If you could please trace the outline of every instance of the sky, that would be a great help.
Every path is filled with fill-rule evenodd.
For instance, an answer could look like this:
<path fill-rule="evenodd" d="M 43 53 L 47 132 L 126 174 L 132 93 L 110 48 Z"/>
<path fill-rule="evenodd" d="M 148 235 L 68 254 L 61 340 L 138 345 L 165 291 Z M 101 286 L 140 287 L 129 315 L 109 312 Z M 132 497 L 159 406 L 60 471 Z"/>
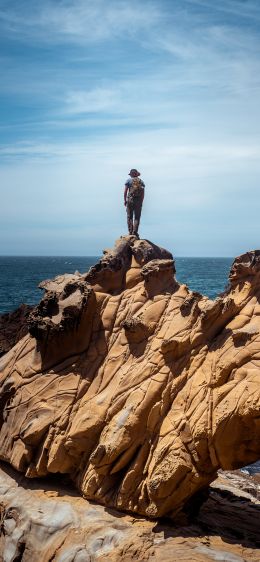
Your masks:
<path fill-rule="evenodd" d="M 169 249 L 177 256 L 234 256 L 260 247 L 259 224 L 260 198 L 260 4 L 257 0 L 100 0 L 0 0 L 0 255 L 99 255 L 120 236 L 127 233 L 123 193 L 130 168 L 138 168 L 146 185 L 146 192 L 139 235 Z"/>

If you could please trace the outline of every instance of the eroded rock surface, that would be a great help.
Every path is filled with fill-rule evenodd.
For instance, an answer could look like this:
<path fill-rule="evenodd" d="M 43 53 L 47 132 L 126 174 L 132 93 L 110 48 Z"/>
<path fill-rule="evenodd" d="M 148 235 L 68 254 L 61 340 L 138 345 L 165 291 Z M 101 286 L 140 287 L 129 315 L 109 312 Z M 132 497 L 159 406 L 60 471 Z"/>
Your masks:
<path fill-rule="evenodd" d="M 33 309 L 31 305 L 22 304 L 19 308 L 12 312 L 0 315 L 0 357 L 6 353 L 23 337 L 28 333 L 28 318 Z"/>
<path fill-rule="evenodd" d="M 191 505 L 193 496 L 215 479 L 218 469 L 233 470 L 260 459 L 260 251 L 250 252 L 236 259 L 232 267 L 229 290 L 214 302 L 176 282 L 174 261 L 170 253 L 146 241 L 130 236 L 120 238 L 113 250 L 107 250 L 100 262 L 84 275 L 62 276 L 44 283 L 45 297 L 32 313 L 29 323 L 30 335 L 25 336 L 0 362 L 1 378 L 1 408 L 0 457 L 28 477 L 46 476 L 51 473 L 67 473 L 84 496 L 100 503 L 153 518 L 164 515 L 175 517 Z"/>
<path fill-rule="evenodd" d="M 1 521 L 0 544 L 0 559 L 4 562 L 14 562 L 18 560 L 22 562 L 122 562 L 140 561 L 161 562 L 205 562 L 214 560 L 230 562 L 259 562 L 260 554 L 260 540 L 259 536 L 260 508 L 259 501 L 251 494 L 242 490 L 243 486 L 251 486 L 251 491 L 255 491 L 253 479 L 249 477 L 250 482 L 241 475 L 236 475 L 235 486 L 229 475 L 222 474 L 209 490 L 209 496 L 190 525 L 177 525 L 167 521 L 151 521 L 138 517 L 132 517 L 96 504 L 92 504 L 78 496 L 69 486 L 61 482 L 62 478 L 27 481 L 25 477 L 6 466 L 1 466 L 0 471 L 0 511 Z"/>

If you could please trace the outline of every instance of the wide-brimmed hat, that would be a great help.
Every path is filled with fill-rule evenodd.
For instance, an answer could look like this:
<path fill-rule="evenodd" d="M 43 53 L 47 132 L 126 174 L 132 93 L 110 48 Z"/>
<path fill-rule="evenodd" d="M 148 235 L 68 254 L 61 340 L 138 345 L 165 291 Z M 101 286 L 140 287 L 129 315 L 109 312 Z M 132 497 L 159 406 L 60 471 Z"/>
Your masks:
<path fill-rule="evenodd" d="M 139 171 L 136 169 L 131 169 L 128 175 L 140 176 L 141 175 Z"/>

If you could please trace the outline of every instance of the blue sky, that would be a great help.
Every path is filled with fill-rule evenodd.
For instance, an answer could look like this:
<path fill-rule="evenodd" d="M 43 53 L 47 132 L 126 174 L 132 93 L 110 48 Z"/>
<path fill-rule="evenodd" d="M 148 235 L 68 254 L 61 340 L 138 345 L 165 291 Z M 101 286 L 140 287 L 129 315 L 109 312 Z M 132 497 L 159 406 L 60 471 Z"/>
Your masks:
<path fill-rule="evenodd" d="M 126 230 L 125 210 L 122 203 L 123 187 L 130 167 L 138 167 L 146 184 L 146 195 L 139 235 L 172 250 L 176 256 L 235 256 L 250 249 L 259 248 L 260 169 L 260 4 L 258 0 L 166 0 L 44 0 L 0 0 L 0 184 L 1 194 L 0 217 L 0 254 L 31 255 L 98 255 Z"/>

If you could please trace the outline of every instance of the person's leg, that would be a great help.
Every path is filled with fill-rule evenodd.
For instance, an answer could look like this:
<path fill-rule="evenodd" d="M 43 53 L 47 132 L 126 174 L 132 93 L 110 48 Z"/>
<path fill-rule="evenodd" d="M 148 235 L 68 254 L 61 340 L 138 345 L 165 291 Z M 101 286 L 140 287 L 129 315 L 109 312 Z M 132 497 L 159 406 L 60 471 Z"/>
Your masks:
<path fill-rule="evenodd" d="M 128 199 L 126 208 L 127 212 L 127 222 L 129 234 L 132 234 L 133 232 L 133 203 L 130 199 L 129 201 Z"/>
<path fill-rule="evenodd" d="M 142 206 L 142 200 L 136 199 L 134 205 L 134 223 L 133 234 L 136 235 L 138 234 L 138 230 L 140 221 Z"/>

